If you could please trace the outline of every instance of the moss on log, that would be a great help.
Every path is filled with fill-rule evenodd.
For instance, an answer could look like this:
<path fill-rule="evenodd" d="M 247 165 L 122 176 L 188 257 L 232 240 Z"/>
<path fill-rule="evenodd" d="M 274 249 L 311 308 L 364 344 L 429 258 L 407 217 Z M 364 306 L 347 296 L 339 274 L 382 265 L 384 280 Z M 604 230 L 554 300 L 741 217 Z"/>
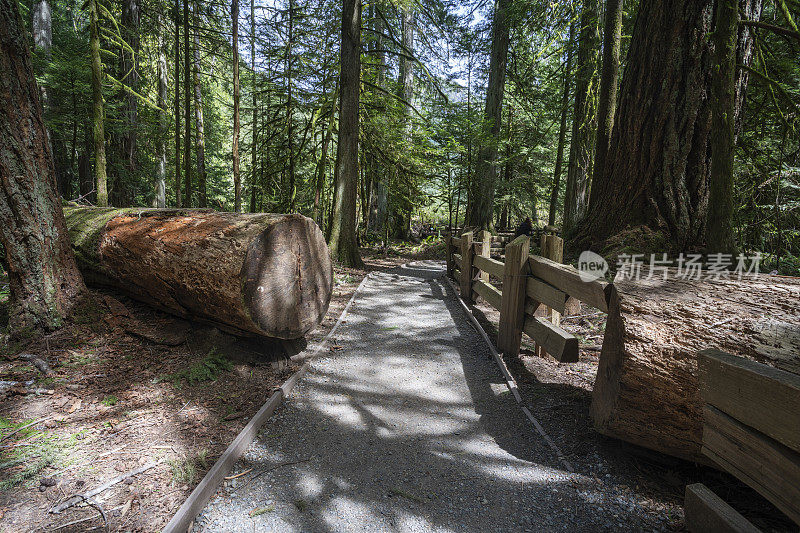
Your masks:
<path fill-rule="evenodd" d="M 303 336 L 321 322 L 329 306 L 333 283 L 333 272 L 329 252 L 322 233 L 312 220 L 297 214 L 243 214 L 190 209 L 96 208 L 67 204 L 64 209 L 71 241 L 79 266 L 90 283 L 109 285 L 153 306 L 187 318 L 213 323 L 232 333 L 291 339 Z"/>

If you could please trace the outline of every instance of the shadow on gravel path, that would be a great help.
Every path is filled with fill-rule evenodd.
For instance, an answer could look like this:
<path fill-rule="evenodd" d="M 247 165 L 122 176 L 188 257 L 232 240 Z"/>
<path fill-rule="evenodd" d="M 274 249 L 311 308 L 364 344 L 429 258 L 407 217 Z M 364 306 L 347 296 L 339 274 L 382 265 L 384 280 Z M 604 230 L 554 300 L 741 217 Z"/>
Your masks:
<path fill-rule="evenodd" d="M 448 285 L 438 279 L 443 272 L 440 262 L 421 261 L 393 272 L 373 274 L 364 286 L 326 356 L 316 360 L 290 399 L 264 428 L 233 473 L 254 469 L 222 488 L 197 519 L 196 531 L 332 532 L 337 531 L 585 531 L 661 529 L 663 515 L 634 508 L 615 516 L 596 504 L 602 500 L 597 480 L 561 471 L 556 457 L 530 426 L 510 395 L 480 335 L 469 325 Z"/>

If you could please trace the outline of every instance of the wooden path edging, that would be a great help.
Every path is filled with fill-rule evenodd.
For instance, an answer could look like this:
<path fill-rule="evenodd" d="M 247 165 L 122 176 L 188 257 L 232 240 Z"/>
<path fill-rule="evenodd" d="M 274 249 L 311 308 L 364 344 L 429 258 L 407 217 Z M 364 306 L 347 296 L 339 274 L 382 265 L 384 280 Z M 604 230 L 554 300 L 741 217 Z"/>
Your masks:
<path fill-rule="evenodd" d="M 197 515 L 205 506 L 217 490 L 232 467 L 249 447 L 260 429 L 291 391 L 310 366 L 310 359 L 318 355 L 329 339 L 336 331 L 343 321 L 355 299 L 367 280 L 371 277 L 371 272 L 361 281 L 343 310 L 334 326 L 309 354 L 299 354 L 290 358 L 295 361 L 304 361 L 302 367 L 285 381 L 272 395 L 231 443 L 178 510 L 162 531 L 166 533 L 183 533 L 188 531 Z"/>

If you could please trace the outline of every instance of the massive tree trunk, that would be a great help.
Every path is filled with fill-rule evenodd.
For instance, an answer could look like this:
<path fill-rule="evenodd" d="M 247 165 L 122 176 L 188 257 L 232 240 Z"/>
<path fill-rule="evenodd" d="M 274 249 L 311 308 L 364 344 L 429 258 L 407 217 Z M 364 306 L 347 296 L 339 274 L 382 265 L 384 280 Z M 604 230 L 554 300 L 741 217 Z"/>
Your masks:
<path fill-rule="evenodd" d="M 464 225 L 487 229 L 491 226 L 491 222 L 497 172 L 495 162 L 501 126 L 503 97 L 505 85 L 506 67 L 509 43 L 509 0 L 496 0 L 492 32 L 492 41 L 488 82 L 484 115 L 484 121 L 487 128 L 484 144 L 479 151 L 475 174 L 471 184 L 468 209 Z"/>
<path fill-rule="evenodd" d="M 239 137 L 240 131 L 240 79 L 238 42 L 239 14 L 239 0 L 233 0 L 231 10 L 232 23 L 233 73 L 233 103 L 234 107 L 233 114 L 232 160 L 232 167 L 234 186 L 234 212 L 242 212 L 242 192 L 240 170 Z"/>
<path fill-rule="evenodd" d="M 35 0 L 32 7 L 32 31 L 35 47 L 41 49 L 49 56 L 51 52 L 52 44 L 52 11 L 49 0 Z"/>
<path fill-rule="evenodd" d="M 98 0 L 89 0 L 90 18 L 90 44 L 92 75 L 93 109 L 93 131 L 95 158 L 95 166 L 96 200 L 98 206 L 108 206 L 108 201 L 104 123 L 104 106 L 102 90 L 103 67 L 100 55 L 99 19 Z"/>
<path fill-rule="evenodd" d="M 199 30 L 200 18 L 198 12 L 198 5 L 196 1 L 193 4 L 193 20 L 195 28 L 193 36 L 194 42 L 194 58 L 193 79 L 195 114 L 196 150 L 197 185 L 199 198 L 198 203 L 199 207 L 203 208 L 207 207 L 206 174 L 205 143 L 204 129 L 203 98 L 201 87 L 200 74 L 201 64 Z"/>
<path fill-rule="evenodd" d="M 49 330 L 60 326 L 64 317 L 85 290 L 70 248 L 56 187 L 54 168 L 43 119 L 39 93 L 35 80 L 23 23 L 16 0 L 0 0 L 0 243 L 5 252 L 3 264 L 8 271 L 11 299 L 9 327 L 13 334 L 39 329 Z"/>
<path fill-rule="evenodd" d="M 685 459 L 703 461 L 701 454 L 703 413 L 697 378 L 697 351 L 711 347 L 800 374 L 800 332 L 797 328 L 797 318 L 800 314 L 800 280 L 786 277 L 765 276 L 724 279 L 681 280 L 672 272 L 669 281 L 664 281 L 657 276 L 650 280 L 616 282 L 609 294 L 609 312 L 594 390 L 591 410 L 596 428 L 601 433 Z"/>
<path fill-rule="evenodd" d="M 707 35 L 711 29 L 712 0 L 657 0 L 641 4 L 632 37 L 622 86 L 618 113 L 604 171 L 593 185 L 589 211 L 577 235 L 597 247 L 629 227 L 645 226 L 658 233 L 654 237 L 660 251 L 665 246 L 681 250 L 703 243 L 708 196 L 710 110 L 708 103 L 708 89 L 711 73 L 711 55 Z"/>
<path fill-rule="evenodd" d="M 250 41 L 251 63 L 252 82 L 251 87 L 252 109 L 252 128 L 251 151 L 251 173 L 250 196 L 250 212 L 256 212 L 256 194 L 257 188 L 256 181 L 258 146 L 257 142 L 258 138 L 258 116 L 257 93 L 257 75 L 255 67 L 256 35 L 256 25 L 254 0 L 250 0 L 250 7 L 251 30 Z"/>
<path fill-rule="evenodd" d="M 619 79 L 620 47 L 623 13 L 623 0 L 607 0 L 604 24 L 603 53 L 598 107 L 597 130 L 593 171 L 593 178 L 603 172 L 611 136 L 616 108 L 617 92 Z"/>
<path fill-rule="evenodd" d="M 566 43 L 567 55 L 563 81 L 563 90 L 561 104 L 561 114 L 559 136 L 553 182 L 549 204 L 548 223 L 551 226 L 555 226 L 556 213 L 562 168 L 566 134 L 566 130 L 568 111 L 572 59 L 574 24 L 570 24 L 569 41 Z"/>
<path fill-rule="evenodd" d="M 149 304 L 181 316 L 214 323 L 233 333 L 291 339 L 301 337 L 319 324 L 327 311 L 332 291 L 332 265 L 322 233 L 313 221 L 300 215 L 222 213 L 209 210 L 149 209 L 98 209 L 72 205 L 64 207 L 71 240 L 80 266 L 90 281 L 114 286 Z"/>
<path fill-rule="evenodd" d="M 399 95 L 405 103 L 403 104 L 402 127 L 406 142 L 410 146 L 412 142 L 411 103 L 414 87 L 413 60 L 401 55 L 399 59 L 399 73 L 398 77 Z M 411 211 L 413 207 L 410 191 L 407 195 L 402 193 L 393 206 L 391 217 L 394 222 L 394 236 L 402 240 L 408 239 L 410 231 Z M 415 16 L 410 5 L 402 9 L 402 37 L 403 53 L 410 56 L 414 56 L 414 40 Z M 397 189 L 410 189 L 410 178 L 406 169 L 398 168 L 396 185 Z"/>
<path fill-rule="evenodd" d="M 343 264 L 350 266 L 358 266 L 362 264 L 356 236 L 357 196 L 359 173 L 358 157 L 359 133 L 360 68 L 361 38 L 361 8 L 359 0 L 344 0 L 343 6 L 340 63 L 340 77 L 339 124 L 337 158 L 329 244 L 332 256 Z"/>
<path fill-rule="evenodd" d="M 599 43 L 598 20 L 598 0 L 584 0 L 581 14 L 578 50 L 576 65 L 576 79 L 571 144 L 565 195 L 563 228 L 565 232 L 569 232 L 584 212 L 589 198 L 597 121 L 596 110 L 596 96 L 597 92 L 596 69 Z"/>

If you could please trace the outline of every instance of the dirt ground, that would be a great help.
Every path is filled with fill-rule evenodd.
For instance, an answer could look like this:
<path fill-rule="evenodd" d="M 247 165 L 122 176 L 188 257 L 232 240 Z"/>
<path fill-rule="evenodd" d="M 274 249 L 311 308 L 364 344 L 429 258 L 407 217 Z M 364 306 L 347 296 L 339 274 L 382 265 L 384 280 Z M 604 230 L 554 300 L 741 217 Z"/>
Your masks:
<path fill-rule="evenodd" d="M 226 447 L 273 392 L 297 367 L 286 360 L 283 345 L 261 347 L 228 336 L 211 327 L 178 319 L 105 289 L 92 291 L 93 300 L 80 306 L 64 328 L 45 337 L 11 343 L 4 334 L 0 339 L 0 532 L 102 530 L 106 521 L 109 531 L 156 531 L 162 528 Z M 336 321 L 356 287 L 369 271 L 390 269 L 409 260 L 435 256 L 442 251 L 431 245 L 396 245 L 383 254 L 381 250 L 363 249 L 365 265 L 363 269 L 335 268 L 335 291 L 325 320 L 306 338 L 310 343 L 323 337 Z M 58 504 L 116 479 L 110 488 L 57 514 L 48 512 Z M 8 287 L 6 278 L 0 277 L 0 333 L 8 319 Z M 46 375 L 35 368 L 25 354 L 47 363 L 52 371 Z"/>

